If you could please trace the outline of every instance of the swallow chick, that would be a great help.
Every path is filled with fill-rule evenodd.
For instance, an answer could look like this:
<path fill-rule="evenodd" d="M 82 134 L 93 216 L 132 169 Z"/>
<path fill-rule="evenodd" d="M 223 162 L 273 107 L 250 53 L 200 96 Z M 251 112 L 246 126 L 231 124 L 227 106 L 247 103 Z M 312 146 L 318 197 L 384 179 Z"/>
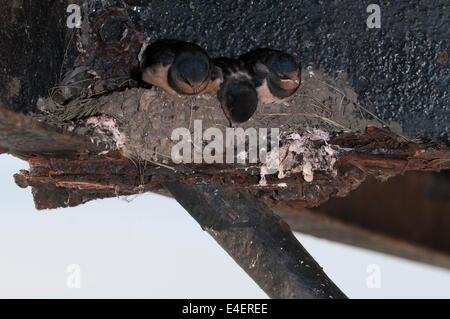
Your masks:
<path fill-rule="evenodd" d="M 301 66 L 296 61 L 294 57 L 281 51 L 265 48 L 250 51 L 240 57 L 246 66 L 251 71 L 255 81 L 255 85 L 258 93 L 258 99 L 263 103 L 278 103 L 286 101 L 297 89 L 301 82 Z"/>
<path fill-rule="evenodd" d="M 195 44 L 177 40 L 157 40 L 146 48 L 142 54 L 140 66 L 142 80 L 150 84 L 160 87 L 170 94 L 177 95 L 194 95 L 203 93 L 207 88 L 210 78 L 211 69 L 210 58 L 202 48 Z"/>
<path fill-rule="evenodd" d="M 253 78 L 242 62 L 238 60 L 226 58 L 218 58 L 213 60 L 213 69 L 210 84 L 207 91 L 212 94 L 216 93 L 225 115 L 232 127 L 232 122 L 241 123 L 250 119 L 257 109 L 258 99 Z"/>

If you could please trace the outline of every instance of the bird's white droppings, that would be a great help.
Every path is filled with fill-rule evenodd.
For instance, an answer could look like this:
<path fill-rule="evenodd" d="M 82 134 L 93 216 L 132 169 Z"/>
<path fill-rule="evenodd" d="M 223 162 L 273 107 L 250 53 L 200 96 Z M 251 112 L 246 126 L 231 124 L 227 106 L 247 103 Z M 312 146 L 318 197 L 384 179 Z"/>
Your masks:
<path fill-rule="evenodd" d="M 317 129 L 313 129 L 301 134 L 297 133 L 291 133 L 281 140 L 279 152 L 268 152 L 267 157 L 267 162 L 261 166 L 260 172 L 261 176 L 259 186 L 267 186 L 265 175 L 272 174 L 278 170 L 278 178 L 282 179 L 294 173 L 302 173 L 303 177 L 306 182 L 312 182 L 314 178 L 314 171 L 321 171 L 329 173 L 335 176 L 337 173 L 334 167 L 336 160 L 335 156 L 338 146 L 333 146 L 328 144 L 329 136 L 328 132 Z M 317 147 L 317 141 L 324 141 L 321 145 Z"/>

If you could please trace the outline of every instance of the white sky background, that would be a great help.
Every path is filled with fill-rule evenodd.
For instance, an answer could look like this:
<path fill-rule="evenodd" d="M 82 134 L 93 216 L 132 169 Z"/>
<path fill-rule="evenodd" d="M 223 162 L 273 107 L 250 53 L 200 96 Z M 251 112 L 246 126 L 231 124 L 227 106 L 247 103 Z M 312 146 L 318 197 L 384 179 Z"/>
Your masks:
<path fill-rule="evenodd" d="M 30 188 L 22 189 L 16 186 L 12 176 L 21 169 L 28 169 L 28 164 L 8 155 L 0 155 L 0 298 L 24 297 L 29 298 L 267 298 L 265 294 L 246 274 L 190 216 L 175 200 L 148 193 L 139 196 L 129 203 L 122 199 L 114 198 L 94 201 L 78 207 L 46 211 L 35 211 Z M 450 271 L 304 235 L 296 234 L 299 240 L 333 280 L 350 298 L 450 298 Z M 80 288 L 67 288 L 67 267 L 72 264 L 80 265 Z M 367 267 L 372 264 L 378 265 L 381 273 L 380 288 L 368 288 L 366 281 L 368 276 Z"/>

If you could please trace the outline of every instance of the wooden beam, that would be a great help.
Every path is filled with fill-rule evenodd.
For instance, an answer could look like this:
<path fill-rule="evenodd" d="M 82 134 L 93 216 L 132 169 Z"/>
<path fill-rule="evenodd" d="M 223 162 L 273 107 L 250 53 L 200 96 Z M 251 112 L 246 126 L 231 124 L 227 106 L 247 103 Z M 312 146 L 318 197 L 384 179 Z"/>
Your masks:
<path fill-rule="evenodd" d="M 191 215 L 228 253 L 271 298 L 308 298 L 319 299 L 346 298 L 340 289 L 332 282 L 321 268 L 297 240 L 284 220 L 272 213 L 271 209 L 246 191 L 238 191 L 215 184 L 202 186 L 188 185 L 177 182 L 165 183 L 166 187 L 174 197 Z"/>

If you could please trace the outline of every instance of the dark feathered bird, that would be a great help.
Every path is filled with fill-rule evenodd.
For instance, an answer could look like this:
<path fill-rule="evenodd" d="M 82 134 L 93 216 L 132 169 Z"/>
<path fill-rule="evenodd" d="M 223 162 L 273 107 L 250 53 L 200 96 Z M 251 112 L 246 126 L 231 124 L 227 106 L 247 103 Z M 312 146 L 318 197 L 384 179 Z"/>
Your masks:
<path fill-rule="evenodd" d="M 231 126 L 233 122 L 241 123 L 250 119 L 257 109 L 258 100 L 253 78 L 243 63 L 238 60 L 226 58 L 218 58 L 213 60 L 213 69 L 210 84 L 207 91 L 212 94 L 216 93 L 225 114 Z"/>
<path fill-rule="evenodd" d="M 263 103 L 282 102 L 292 95 L 296 91 L 300 84 L 301 80 L 301 66 L 296 61 L 294 57 L 286 53 L 272 49 L 264 48 L 250 51 L 239 58 L 252 73 L 257 91 L 259 101 Z"/>
<path fill-rule="evenodd" d="M 202 48 L 195 44 L 171 39 L 156 41 L 147 47 L 142 55 L 140 66 L 142 80 L 150 84 L 158 86 L 171 94 L 188 95 L 193 95 L 202 93 L 205 91 L 210 79 L 211 68 L 209 56 Z"/>

